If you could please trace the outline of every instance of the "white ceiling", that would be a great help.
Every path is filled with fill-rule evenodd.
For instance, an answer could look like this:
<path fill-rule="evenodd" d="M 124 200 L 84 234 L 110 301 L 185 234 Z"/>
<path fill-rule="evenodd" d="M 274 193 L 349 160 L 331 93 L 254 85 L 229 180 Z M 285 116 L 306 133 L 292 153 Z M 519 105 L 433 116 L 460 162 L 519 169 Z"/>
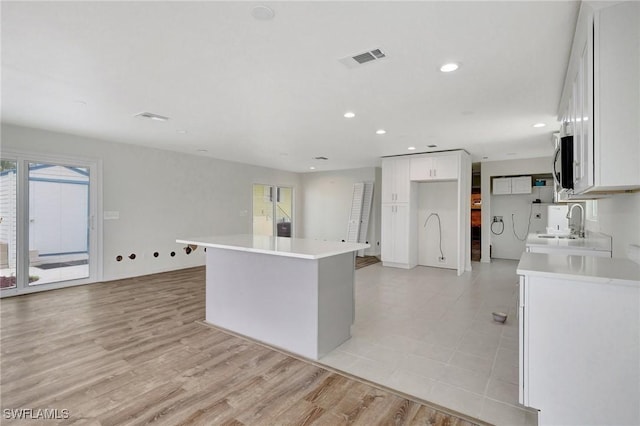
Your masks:
<path fill-rule="evenodd" d="M 533 157 L 551 155 L 550 134 L 557 129 L 556 115 L 578 11 L 577 2 L 234 2 L 2 2 L 2 122 L 22 125 L 295 171 L 353 168 L 377 165 L 381 156 L 410 153 L 406 147 L 415 146 L 417 151 L 465 148 L 477 161 Z M 340 58 L 380 47 L 388 58 L 351 69 L 339 62 Z M 250 15 L 257 4 L 266 4 L 275 11 L 275 19 L 261 22 Z M 168 122 L 156 122 L 133 117 L 142 110 L 170 117 Z M 461 62 L 461 69 L 449 74 L 440 73 L 439 66 L 450 61 Z M 356 118 L 343 118 L 345 111 L 355 111 Z M 537 121 L 548 124 L 543 128 L 532 128 Z M 388 132 L 381 136 L 374 134 L 380 127 Z M 328 156 L 328 161 L 313 160 L 317 156 Z"/>

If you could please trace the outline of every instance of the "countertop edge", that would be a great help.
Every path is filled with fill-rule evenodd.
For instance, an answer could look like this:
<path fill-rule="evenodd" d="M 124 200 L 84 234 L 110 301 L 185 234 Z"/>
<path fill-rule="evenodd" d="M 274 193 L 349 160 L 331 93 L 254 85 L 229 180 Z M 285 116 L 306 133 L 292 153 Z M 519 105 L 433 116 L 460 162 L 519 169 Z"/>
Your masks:
<path fill-rule="evenodd" d="M 280 251 L 238 246 L 225 244 L 206 242 L 195 240 L 176 239 L 176 242 L 182 244 L 191 244 L 206 247 L 225 249 L 229 250 L 263 254 L 275 256 L 288 257 L 312 260 L 316 260 L 320 259 L 353 252 L 371 247 L 369 246 L 371 245 L 359 243 L 362 247 L 339 250 L 332 250 L 325 253 L 317 254 L 309 254 Z"/>

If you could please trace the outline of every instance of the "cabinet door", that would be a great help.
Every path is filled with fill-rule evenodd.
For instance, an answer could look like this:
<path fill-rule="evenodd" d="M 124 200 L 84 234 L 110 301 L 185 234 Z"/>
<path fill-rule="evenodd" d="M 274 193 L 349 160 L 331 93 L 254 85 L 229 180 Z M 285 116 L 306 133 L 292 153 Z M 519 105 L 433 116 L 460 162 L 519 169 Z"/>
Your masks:
<path fill-rule="evenodd" d="M 393 257 L 394 250 L 393 246 L 394 242 L 394 233 L 393 228 L 395 205 L 391 204 L 383 204 L 381 210 L 381 257 L 383 262 L 394 262 Z"/>
<path fill-rule="evenodd" d="M 573 106 L 574 110 L 573 114 L 574 120 L 573 149 L 573 166 L 574 188 L 583 186 L 581 181 L 584 176 L 583 155 L 585 147 L 585 142 L 583 138 L 583 58 L 581 55 L 579 62 L 578 70 L 573 83 Z"/>
<path fill-rule="evenodd" d="M 522 177 L 516 177 L 511 179 L 511 194 L 530 194 L 532 191 L 532 187 L 531 176 L 524 176 Z"/>
<path fill-rule="evenodd" d="M 392 158 L 388 158 L 382 160 L 382 203 L 408 202 L 410 193 L 410 166 L 409 159 L 401 158 L 402 159 Z"/>
<path fill-rule="evenodd" d="M 395 263 L 409 264 L 409 204 L 400 204 L 395 206 L 393 229 L 394 235 L 394 253 L 393 257 Z"/>
<path fill-rule="evenodd" d="M 512 184 L 511 178 L 493 178 L 493 194 L 498 195 L 511 194 L 511 182 Z"/>
<path fill-rule="evenodd" d="M 394 185 L 395 175 L 394 177 L 395 166 L 394 159 L 382 159 L 382 178 L 381 201 L 383 203 L 390 203 L 394 201 L 395 195 L 394 189 Z"/>
<path fill-rule="evenodd" d="M 579 104 L 576 108 L 576 133 L 579 137 L 574 139 L 574 193 L 580 193 L 593 186 L 593 134 L 592 130 L 593 122 L 591 113 L 593 106 L 593 76 L 592 65 L 593 57 L 592 38 L 590 34 L 580 54 L 579 69 L 578 74 L 574 88 L 578 93 L 576 100 Z"/>
<path fill-rule="evenodd" d="M 433 174 L 432 165 L 432 157 L 419 157 L 415 158 L 410 158 L 410 180 L 415 181 L 422 181 L 431 179 Z"/>
<path fill-rule="evenodd" d="M 400 158 L 395 160 L 395 174 L 394 172 L 395 180 L 395 202 L 409 202 L 410 196 L 410 160 L 407 158 Z"/>
<path fill-rule="evenodd" d="M 432 179 L 441 180 L 453 180 L 458 178 L 458 172 L 459 168 L 458 161 L 458 155 L 445 155 L 433 157 L 433 174 Z"/>
<path fill-rule="evenodd" d="M 382 204 L 381 249 L 382 262 L 387 262 L 405 264 L 409 263 L 409 204 Z"/>

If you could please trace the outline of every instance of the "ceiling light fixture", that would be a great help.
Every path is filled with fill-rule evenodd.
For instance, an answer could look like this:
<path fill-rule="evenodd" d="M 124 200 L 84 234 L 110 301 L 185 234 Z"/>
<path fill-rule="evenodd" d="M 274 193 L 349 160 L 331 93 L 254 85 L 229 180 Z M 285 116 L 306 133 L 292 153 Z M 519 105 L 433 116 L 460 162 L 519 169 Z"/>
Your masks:
<path fill-rule="evenodd" d="M 251 10 L 251 14 L 254 18 L 258 20 L 265 21 L 273 19 L 275 15 L 274 11 L 270 8 L 264 5 L 260 5 L 255 7 Z"/>
<path fill-rule="evenodd" d="M 187 130 L 181 129 L 180 130 L 176 130 L 176 133 L 181 134 L 187 134 L 188 132 Z"/>
<path fill-rule="evenodd" d="M 351 118 L 355 117 L 355 113 L 351 112 L 346 112 L 344 115 L 345 118 Z"/>
<path fill-rule="evenodd" d="M 197 152 L 204 153 L 208 152 L 208 150 L 206 149 L 197 149 Z"/>
<path fill-rule="evenodd" d="M 167 121 L 170 119 L 167 117 L 156 114 L 148 112 L 142 112 L 137 114 L 136 113 L 135 117 L 148 119 L 156 121 Z"/>
<path fill-rule="evenodd" d="M 544 123 L 537 123 L 532 126 L 532 127 L 537 128 L 541 128 L 546 126 L 546 124 Z"/>
<path fill-rule="evenodd" d="M 452 72 L 458 69 L 459 69 L 460 65 L 457 63 L 449 63 L 445 64 L 440 67 L 440 71 L 446 73 Z"/>
<path fill-rule="evenodd" d="M 381 135 L 382 135 L 386 134 L 386 130 L 382 129 L 380 129 L 376 131 L 376 134 Z"/>
<path fill-rule="evenodd" d="M 414 150 L 417 148 L 413 146 L 411 146 L 406 149 L 410 150 Z"/>
<path fill-rule="evenodd" d="M 313 166 L 310 166 L 309 168 L 310 170 L 314 170 L 317 169 Z"/>

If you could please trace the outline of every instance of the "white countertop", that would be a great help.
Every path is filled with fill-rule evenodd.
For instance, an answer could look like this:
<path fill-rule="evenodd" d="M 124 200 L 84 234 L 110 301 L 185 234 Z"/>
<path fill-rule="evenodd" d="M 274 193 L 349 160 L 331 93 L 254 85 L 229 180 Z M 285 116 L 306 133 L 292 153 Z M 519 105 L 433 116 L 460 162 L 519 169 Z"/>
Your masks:
<path fill-rule="evenodd" d="M 555 254 L 531 253 L 523 253 L 517 268 L 517 273 L 521 275 L 568 279 L 604 283 L 611 283 L 640 286 L 640 266 L 629 259 L 608 258 Z"/>
<path fill-rule="evenodd" d="M 247 234 L 234 235 L 198 237 L 183 239 L 177 239 L 176 243 L 191 244 L 206 247 L 219 248 L 240 251 L 309 259 L 318 259 L 365 249 L 371 247 L 367 244 L 306 239 L 263 236 Z"/>
<path fill-rule="evenodd" d="M 530 233 L 527 238 L 526 243 L 527 246 L 561 247 L 585 250 L 594 250 L 611 252 L 612 246 L 611 237 L 605 234 L 588 232 L 585 238 L 581 238 L 571 239 L 555 237 L 553 238 L 546 238 L 540 237 L 541 234 L 537 233 Z"/>

